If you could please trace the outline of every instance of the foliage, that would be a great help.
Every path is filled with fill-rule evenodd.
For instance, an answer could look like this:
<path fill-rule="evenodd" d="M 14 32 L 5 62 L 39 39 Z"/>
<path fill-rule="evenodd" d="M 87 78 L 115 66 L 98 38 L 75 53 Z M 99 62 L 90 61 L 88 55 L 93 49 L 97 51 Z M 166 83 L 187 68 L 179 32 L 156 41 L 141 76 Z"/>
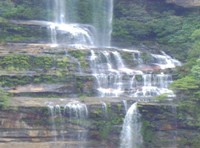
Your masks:
<path fill-rule="evenodd" d="M 10 55 L 3 57 L 0 61 L 0 66 L 1 64 L 2 68 L 6 68 L 6 66 L 9 70 L 10 67 L 16 68 L 14 69 L 20 69 L 18 70 L 22 69 L 26 69 L 30 68 L 29 61 L 27 60 L 29 60 L 27 56 L 21 55 L 16 55 L 10 54 Z"/>
<path fill-rule="evenodd" d="M 166 100 L 168 96 L 166 95 L 168 94 L 162 94 L 160 95 L 155 97 L 156 100 L 161 101 Z"/>
<path fill-rule="evenodd" d="M 20 25 L 13 24 L 8 21 L 4 21 L 2 22 L 0 18 L 0 28 L 1 26 L 0 35 L 0 41 L 9 42 L 30 42 L 43 41 L 47 41 L 47 33 L 46 29 L 45 29 L 41 27 L 34 26 Z"/>
<path fill-rule="evenodd" d="M 200 115 L 199 117 L 200 112 L 199 108 L 200 102 L 200 51 L 200 43 L 199 38 L 200 34 L 199 33 L 199 29 L 195 29 L 197 30 L 194 30 L 190 37 L 192 39 L 193 43 L 188 53 L 187 63 L 177 71 L 181 74 L 179 74 L 179 79 L 173 82 L 171 86 L 176 92 L 177 96 L 181 101 L 179 104 L 180 110 L 181 110 L 179 114 L 179 119 L 183 120 L 187 125 L 195 127 L 200 127 Z M 196 142 L 194 140 L 194 146 Z M 190 117 L 189 119 L 187 118 Z"/>
<path fill-rule="evenodd" d="M 119 131 L 118 127 L 117 129 L 112 128 L 116 125 L 118 125 L 122 124 L 123 120 L 121 115 L 116 113 L 116 111 L 111 110 L 111 107 L 109 103 L 107 110 L 107 115 L 108 113 L 107 117 L 103 118 L 103 121 L 101 117 L 99 121 L 97 120 L 95 120 L 95 123 L 94 123 L 98 130 L 100 135 L 103 140 L 109 139 L 109 137 L 107 136 L 111 135 L 111 133 L 115 132 L 119 132 L 118 129 Z M 97 110 L 96 114 L 105 114 L 101 111 L 103 110 Z M 121 109 L 119 106 L 118 109 Z"/>
<path fill-rule="evenodd" d="M 89 63 L 86 61 L 87 57 L 86 59 L 87 55 L 88 52 L 87 51 L 73 50 L 67 52 L 71 55 L 69 56 L 71 56 L 75 58 L 76 60 L 77 58 L 80 63 L 82 68 L 86 68 L 89 67 Z"/>
<path fill-rule="evenodd" d="M 198 29 L 194 31 L 191 36 L 192 40 L 199 40 L 200 38 L 200 29 Z"/>
<path fill-rule="evenodd" d="M 3 69 L 12 71 L 29 70 L 39 70 L 37 69 L 44 70 L 50 70 L 53 68 L 61 68 L 63 69 L 61 70 L 66 72 L 69 68 L 73 69 L 71 68 L 75 69 L 75 64 L 70 62 L 68 58 L 64 56 L 61 57 L 59 56 L 55 58 L 51 56 L 45 55 L 41 56 L 37 56 L 21 54 L 10 54 L 2 57 L 0 57 L 0 68 Z"/>
<path fill-rule="evenodd" d="M 4 108 L 8 107 L 9 103 L 10 94 L 5 91 L 2 89 L 0 89 L 0 109 L 6 109 Z"/>
<path fill-rule="evenodd" d="M 155 138 L 155 131 L 153 131 L 153 127 L 154 128 L 152 124 L 150 122 L 143 119 L 142 123 L 142 127 L 141 131 L 143 138 L 143 140 L 146 142 L 144 144 L 148 146 L 149 146 L 149 143 L 154 143 L 156 141 Z"/>
<path fill-rule="evenodd" d="M 188 90 L 195 90 L 199 88 L 198 84 L 199 84 L 194 77 L 190 76 L 185 76 L 187 77 L 184 77 L 175 81 L 171 86 L 173 89 L 185 91 Z"/>
<path fill-rule="evenodd" d="M 141 54 L 141 58 L 143 62 L 147 64 L 153 62 L 153 58 L 150 53 L 146 52 L 144 52 Z"/>
<path fill-rule="evenodd" d="M 133 62 L 134 57 L 133 53 L 127 52 L 121 52 L 120 54 L 122 58 L 123 59 L 125 64 L 129 66 L 135 66 L 139 63 L 136 62 Z M 137 61 L 137 60 L 136 59 L 136 61 Z"/>
<path fill-rule="evenodd" d="M 140 0 L 128 1 L 116 0 L 115 2 L 113 28 L 113 43 L 119 46 L 127 47 L 132 46 L 143 43 L 145 44 L 149 43 L 147 41 L 159 43 L 161 45 L 165 45 L 164 50 L 173 54 L 174 56 L 183 61 L 185 61 L 188 54 L 188 51 L 194 42 L 193 38 L 198 38 L 198 30 L 200 27 L 199 23 L 200 19 L 198 10 L 182 8 L 167 4 L 163 1 L 156 1 Z"/>
<path fill-rule="evenodd" d="M 192 76 L 193 74 L 193 78 L 194 76 L 196 80 L 200 80 L 200 59 L 197 59 L 196 64 L 192 67 L 191 72 Z"/>
<path fill-rule="evenodd" d="M 200 19 L 198 9 L 189 9 L 177 7 L 173 5 L 167 4 L 163 1 L 135 0 L 131 1 L 115 0 L 114 5 L 113 32 L 112 37 L 114 45 L 127 47 L 143 43 L 156 42 L 168 48 L 163 48 L 171 53 L 176 57 L 184 61 L 185 61 L 188 51 L 195 39 L 199 38 L 199 31 L 200 27 L 199 23 Z M 2 0 L 0 3 L 0 27 L 2 28 L 0 31 L 0 42 L 10 41 L 19 42 L 19 41 L 28 42 L 49 41 L 46 29 L 38 27 L 18 25 L 11 24 L 5 20 L 7 19 L 22 20 L 52 20 L 53 14 L 52 9 L 54 4 L 49 0 L 32 0 L 34 1 L 26 0 L 20 0 L 16 1 L 12 0 Z M 95 2 L 96 14 L 91 14 L 92 8 L 94 7 L 94 3 L 91 3 L 91 0 L 83 0 L 85 1 L 78 0 L 77 3 L 78 3 L 77 7 L 65 7 L 71 11 L 71 13 L 68 17 L 72 22 L 89 23 L 94 19 L 97 23 L 93 25 L 99 28 L 102 28 L 100 21 L 102 20 L 103 12 L 104 8 L 102 0 Z M 87 66 L 86 62 L 82 62 L 81 65 Z"/>
<path fill-rule="evenodd" d="M 32 1 L 26 0 L 12 1 L 14 0 L 1 0 L 0 5 L 1 8 L 0 15 L 1 16 L 5 18 L 12 19 L 22 19 L 20 20 L 29 19 L 45 19 L 45 17 L 46 9 L 44 9 L 42 8 L 46 5 L 45 0 L 40 0 L 40 2 L 38 2 L 35 0 Z M 31 6 L 35 5 L 34 6 L 34 7 Z"/>
<path fill-rule="evenodd" d="M 46 33 L 47 35 L 46 30 L 42 29 L 38 27 L 31 26 L 27 26 L 12 24 L 8 21 L 6 20 L 38 20 L 43 19 L 41 20 L 46 20 L 48 14 L 47 9 L 44 9 L 44 6 L 46 6 L 46 0 L 40 0 L 40 3 L 36 0 L 31 1 L 27 0 L 21 0 L 17 1 L 9 0 L 1 0 L 0 3 L 0 28 L 1 26 L 0 33 L 0 40 L 1 42 L 6 41 L 6 42 L 10 41 L 14 42 L 19 41 L 27 42 L 28 41 L 32 41 L 32 42 L 40 40 L 40 41 L 44 40 Z"/>

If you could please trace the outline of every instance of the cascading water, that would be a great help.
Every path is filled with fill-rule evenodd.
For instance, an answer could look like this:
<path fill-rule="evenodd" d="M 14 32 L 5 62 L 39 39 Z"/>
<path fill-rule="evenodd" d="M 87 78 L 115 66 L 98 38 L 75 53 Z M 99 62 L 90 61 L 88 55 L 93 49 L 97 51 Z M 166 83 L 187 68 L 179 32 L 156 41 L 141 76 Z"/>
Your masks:
<path fill-rule="evenodd" d="M 64 0 L 54 0 L 54 4 L 52 5 L 54 5 L 53 9 L 54 7 L 53 13 L 54 11 L 54 20 L 55 18 L 54 22 L 64 24 L 65 22 L 65 11 L 66 1 Z"/>
<path fill-rule="evenodd" d="M 65 115 L 67 115 L 71 118 L 84 119 L 86 119 L 88 117 L 88 113 L 87 106 L 84 104 L 77 101 L 72 101 L 74 102 L 71 102 L 65 105 L 64 107 Z"/>
<path fill-rule="evenodd" d="M 120 148 L 141 148 L 143 142 L 143 138 L 141 134 L 141 129 L 140 116 L 139 112 L 137 108 L 137 103 L 134 103 L 128 110 L 125 117 L 121 133 L 120 142 Z"/>
<path fill-rule="evenodd" d="M 68 134 L 63 132 L 67 129 L 65 129 L 65 124 L 69 124 L 73 123 L 73 125 L 77 124 L 75 131 L 76 129 L 78 134 L 72 137 L 70 137 L 74 140 L 76 140 L 80 142 L 86 142 L 87 140 L 87 134 L 88 130 L 83 126 L 84 121 L 88 118 L 88 110 L 86 105 L 77 101 L 72 101 L 74 102 L 70 102 L 65 105 L 55 105 L 52 103 L 48 102 L 47 104 L 50 111 L 51 117 L 52 127 L 52 131 L 54 134 L 54 141 L 63 140 L 61 141 L 65 141 L 68 139 L 64 136 L 68 136 L 66 135 Z M 80 144 L 79 146 L 77 143 L 77 147 L 82 148 L 86 147 L 85 143 L 84 145 Z M 64 111 L 62 113 L 61 108 L 62 106 L 64 109 Z M 69 120 L 66 120 L 65 116 L 69 118 Z"/>
<path fill-rule="evenodd" d="M 54 14 L 53 23 L 50 23 L 51 41 L 53 44 L 80 45 L 104 47 L 110 46 L 112 28 L 113 6 L 113 0 L 105 0 L 99 1 L 95 0 L 90 0 L 84 3 L 80 0 L 56 0 L 52 2 L 52 7 Z"/>
<path fill-rule="evenodd" d="M 143 86 L 139 89 L 132 95 L 135 97 L 148 97 L 155 96 L 163 94 L 165 94 L 169 97 L 175 97 L 175 96 L 172 90 L 168 89 L 169 86 L 172 82 L 172 76 L 169 74 L 164 74 L 164 72 L 162 72 L 158 74 L 146 74 L 142 75 L 143 81 Z M 160 67 L 160 69 L 164 70 L 165 69 L 174 68 L 177 66 L 181 66 L 181 63 L 177 60 L 174 59 L 165 53 L 164 52 L 160 52 L 162 53 L 161 55 L 157 54 L 151 54 L 154 59 L 154 63 L 151 64 L 156 65 Z"/>
<path fill-rule="evenodd" d="M 162 73 L 158 74 L 146 74 L 142 75 L 143 81 L 143 86 L 134 93 L 133 96 L 138 97 L 148 97 L 155 96 L 163 94 L 167 94 L 169 97 L 173 97 L 174 95 L 174 94 L 170 89 L 169 91 L 168 86 L 172 83 L 172 79 L 171 75 Z"/>
<path fill-rule="evenodd" d="M 128 109 L 128 105 L 126 100 L 123 100 L 123 102 L 125 113 L 126 113 Z"/>
<path fill-rule="evenodd" d="M 104 102 L 102 102 L 102 111 L 105 118 L 109 117 L 108 116 L 107 104 Z"/>
<path fill-rule="evenodd" d="M 54 137 L 54 141 L 57 141 L 57 136 L 56 138 L 57 133 L 56 128 L 54 117 L 55 117 L 54 112 L 54 106 L 50 105 L 48 105 L 49 111 L 50 109 L 51 120 L 52 124 L 51 122 L 52 126 L 52 131 L 53 131 L 55 136 Z"/>
<path fill-rule="evenodd" d="M 122 73 L 128 72 L 132 71 L 125 67 L 125 66 L 120 55 L 117 51 L 112 52 L 104 51 L 101 52 L 101 51 L 96 52 L 92 50 L 91 51 L 90 64 L 93 74 L 97 81 L 97 89 L 99 92 L 101 97 L 108 96 L 113 96 L 117 97 L 118 96 L 124 92 L 122 84 L 123 85 L 127 85 L 122 82 Z"/>
<path fill-rule="evenodd" d="M 65 115 L 70 117 L 69 118 L 70 122 L 72 122 L 76 121 L 77 126 L 78 125 L 77 129 L 78 131 L 74 138 L 79 141 L 84 142 L 88 141 L 87 140 L 88 130 L 83 126 L 84 120 L 86 120 L 88 117 L 88 110 L 86 105 L 77 101 L 74 101 L 69 103 L 64 106 Z M 82 144 L 81 144 L 76 147 L 81 148 L 87 147 L 85 146 L 87 145 Z"/>
<path fill-rule="evenodd" d="M 57 135 L 61 135 L 59 136 L 63 139 L 61 140 L 64 140 L 64 135 L 63 130 L 64 132 L 64 128 L 63 123 L 64 125 L 63 117 L 62 115 L 60 106 L 58 105 L 52 106 L 54 105 L 48 104 L 48 107 L 50 111 L 52 124 L 52 130 L 55 134 L 54 141 L 57 141 Z M 54 118 L 55 118 L 58 117 L 59 121 L 59 128 L 57 125 Z"/>
<path fill-rule="evenodd" d="M 113 0 L 93 0 L 93 24 L 96 29 L 96 41 L 95 45 L 97 45 L 99 47 L 109 47 L 111 42 L 112 25 L 113 11 Z"/>
<path fill-rule="evenodd" d="M 60 123 L 60 129 L 59 127 L 60 130 L 60 134 L 63 141 L 64 139 L 64 133 L 63 135 L 64 128 L 64 124 L 63 117 L 61 112 L 61 108 L 60 105 L 56 105 L 55 107 L 55 111 L 57 115 L 58 113 L 58 117 L 60 122 L 59 125 Z"/>
<path fill-rule="evenodd" d="M 167 88 L 172 82 L 172 76 L 163 72 L 157 73 L 153 73 L 153 71 L 148 72 L 144 72 L 133 68 L 131 69 L 126 66 L 121 56 L 120 52 L 116 51 L 97 51 L 91 50 L 90 65 L 93 75 L 96 79 L 97 85 L 97 89 L 99 96 L 103 97 L 108 96 L 117 97 L 123 94 L 127 94 L 133 97 L 150 97 L 165 94 L 170 97 L 174 97 L 174 93 Z M 159 55 L 153 55 L 151 56 L 155 59 L 151 65 L 160 66 L 160 70 L 172 68 L 181 64 L 165 54 Z M 134 54 L 136 54 L 139 61 L 137 63 L 141 63 L 141 59 L 139 56 L 138 52 Z"/>
<path fill-rule="evenodd" d="M 156 62 L 153 64 L 160 66 L 161 69 L 174 68 L 177 66 L 181 66 L 181 64 L 178 60 L 174 59 L 168 55 L 164 52 L 162 50 L 162 55 L 156 54 L 150 54 L 155 58 Z"/>
<path fill-rule="evenodd" d="M 177 128 L 178 125 L 177 120 L 177 106 L 173 105 L 171 106 L 172 110 L 172 114 L 174 115 L 174 121 L 173 122 L 175 123 L 173 123 L 175 127 L 175 128 L 172 132 L 172 138 L 173 136 L 171 144 L 169 145 L 173 148 L 177 148 L 178 147 L 177 142 L 177 137 L 178 133 L 176 128 Z"/>

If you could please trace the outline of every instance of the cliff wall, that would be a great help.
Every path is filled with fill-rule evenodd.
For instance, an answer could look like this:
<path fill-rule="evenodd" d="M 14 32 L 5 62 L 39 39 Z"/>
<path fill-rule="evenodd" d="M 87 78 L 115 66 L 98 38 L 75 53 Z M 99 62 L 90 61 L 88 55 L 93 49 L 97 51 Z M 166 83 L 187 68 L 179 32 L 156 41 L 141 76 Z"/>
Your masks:
<path fill-rule="evenodd" d="M 74 119 L 72 120 L 68 115 L 64 114 L 64 108 L 61 109 L 62 119 L 59 114 L 52 115 L 48 107 L 15 107 L 5 110 L 1 110 L 0 119 L 0 146 L 8 148 L 14 146 L 17 148 L 23 146 L 34 147 L 34 146 L 51 148 L 55 146 L 60 148 L 65 147 L 76 147 L 80 145 L 93 148 L 94 147 L 103 148 L 118 147 L 120 140 L 120 132 L 122 127 L 123 119 L 125 115 L 125 109 L 122 101 L 114 102 L 107 103 L 107 113 L 102 107 L 102 103 L 92 104 L 87 104 L 88 112 L 88 118 L 80 120 Z M 142 126 L 143 144 L 144 148 L 149 147 L 171 148 L 174 147 L 183 148 L 190 147 L 194 147 L 199 144 L 198 141 L 199 134 L 198 127 L 193 126 L 186 123 L 190 115 L 188 115 L 180 119 L 179 115 L 184 112 L 174 105 L 169 104 L 151 103 L 139 103 L 138 107 L 141 115 Z M 135 101 L 127 100 L 130 107 L 130 105 Z M 52 121 L 53 118 L 54 124 Z"/>

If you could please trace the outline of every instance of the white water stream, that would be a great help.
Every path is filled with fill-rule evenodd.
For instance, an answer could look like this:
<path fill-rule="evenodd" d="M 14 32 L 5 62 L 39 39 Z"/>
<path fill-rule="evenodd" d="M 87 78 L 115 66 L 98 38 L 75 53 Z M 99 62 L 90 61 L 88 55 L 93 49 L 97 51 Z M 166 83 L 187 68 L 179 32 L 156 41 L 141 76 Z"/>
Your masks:
<path fill-rule="evenodd" d="M 66 115 L 69 119 L 68 123 L 72 122 L 75 125 L 74 121 L 76 121 L 77 127 L 76 125 L 77 131 L 75 137 L 72 137 L 72 139 L 82 142 L 86 142 L 87 140 L 88 130 L 82 126 L 84 122 L 88 117 L 88 110 L 86 105 L 77 101 L 72 101 L 74 102 L 70 102 L 65 105 L 55 105 L 51 103 L 47 103 L 49 108 L 51 117 L 52 125 L 52 131 L 54 134 L 54 141 L 62 140 L 63 141 L 67 140 L 65 136 L 65 134 L 69 134 L 63 132 L 66 131 L 65 126 L 65 124 L 69 124 L 65 122 L 65 117 Z M 85 145 L 81 145 L 81 144 L 76 146 L 78 146 L 78 148 L 84 148 L 87 146 Z M 61 111 L 61 108 L 63 108 L 63 111 Z M 56 122 L 57 120 L 57 124 Z"/>
<path fill-rule="evenodd" d="M 56 0 L 52 2 L 52 3 L 54 15 L 52 22 L 49 27 L 50 28 L 51 36 L 51 42 L 55 45 L 62 44 L 69 45 L 91 46 L 106 47 L 110 47 L 112 28 L 113 6 L 113 0 L 103 0 L 101 1 L 93 0 L 89 0 L 87 8 L 82 8 L 84 12 L 83 13 L 88 11 L 90 15 L 86 17 L 90 18 L 85 24 L 81 23 L 82 19 L 83 19 L 79 11 L 80 6 L 82 2 L 81 0 Z M 91 9 L 89 10 L 86 9 Z"/>
<path fill-rule="evenodd" d="M 141 133 L 141 129 L 140 116 L 139 112 L 137 108 L 137 103 L 134 103 L 128 110 L 125 117 L 123 124 L 122 131 L 121 130 L 120 144 L 120 148 L 140 148 L 142 146 L 143 140 Z"/>
<path fill-rule="evenodd" d="M 172 81 L 172 75 L 162 72 L 154 73 L 152 71 L 148 72 L 143 71 L 132 68 L 128 68 L 124 62 L 121 55 L 119 51 L 97 51 L 91 50 L 90 63 L 91 70 L 93 75 L 96 79 L 96 84 L 98 93 L 101 98 L 106 96 L 113 97 L 117 97 L 123 95 L 127 95 L 134 97 L 148 97 L 157 96 L 165 93 L 168 97 L 175 97 L 174 93 L 168 88 Z M 174 59 L 173 59 L 164 53 L 161 55 L 151 55 L 155 59 L 153 63 L 148 63 L 157 66 L 159 66 L 160 70 L 171 68 L 173 68 L 176 66 L 180 66 L 180 62 Z M 139 64 L 142 58 L 138 57 L 138 62 Z"/>

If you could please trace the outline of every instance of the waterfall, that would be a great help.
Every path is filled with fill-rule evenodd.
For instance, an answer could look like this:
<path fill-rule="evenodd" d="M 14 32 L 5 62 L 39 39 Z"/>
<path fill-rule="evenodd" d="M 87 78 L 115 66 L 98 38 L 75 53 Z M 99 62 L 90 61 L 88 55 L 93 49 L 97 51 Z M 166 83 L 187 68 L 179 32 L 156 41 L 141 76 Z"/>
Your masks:
<path fill-rule="evenodd" d="M 174 59 L 168 55 L 164 52 L 162 50 L 162 54 L 161 55 L 157 54 L 150 54 L 155 58 L 155 62 L 154 64 L 159 66 L 161 69 L 174 68 L 177 66 L 181 66 L 181 64 L 178 60 Z"/>
<path fill-rule="evenodd" d="M 123 100 L 123 102 L 125 113 L 126 113 L 128 109 L 128 105 L 126 100 Z"/>
<path fill-rule="evenodd" d="M 84 126 L 85 122 L 88 117 L 88 110 L 86 105 L 77 101 L 73 101 L 63 105 L 65 104 L 59 105 L 55 105 L 51 103 L 48 102 L 47 104 L 50 112 L 52 125 L 52 130 L 55 136 L 54 137 L 54 141 L 62 140 L 63 141 L 67 140 L 64 133 L 65 131 L 65 125 L 68 122 L 73 125 L 75 125 L 75 129 L 73 130 L 77 130 L 77 135 L 70 137 L 74 140 L 76 140 L 80 142 L 86 142 L 87 140 L 88 131 Z M 87 146 L 84 144 L 79 144 L 78 146 L 79 148 L 83 148 Z M 62 106 L 64 109 L 64 111 L 62 113 L 61 108 Z M 61 138 L 59 139 L 58 140 L 58 135 Z M 67 118 L 65 117 L 68 117 L 68 120 L 66 120 Z M 69 132 L 65 133 L 68 134 L 68 133 Z"/>
<path fill-rule="evenodd" d="M 168 74 L 164 74 L 162 71 L 160 74 L 144 74 L 142 75 L 143 81 L 143 86 L 135 92 L 133 96 L 136 97 L 148 97 L 157 96 L 162 94 L 166 94 L 170 97 L 174 97 L 174 94 L 172 90 L 168 89 L 169 86 L 172 82 L 172 76 Z"/>
<path fill-rule="evenodd" d="M 122 79 L 122 75 L 121 68 L 125 68 L 125 67 L 121 58 L 121 57 L 118 52 L 114 52 L 102 51 L 94 52 L 96 51 L 91 50 L 90 62 L 90 66 L 94 77 L 96 78 L 97 84 L 97 89 L 100 94 L 101 97 L 108 96 L 114 96 L 116 97 L 123 93 Z"/>
<path fill-rule="evenodd" d="M 141 133 L 141 129 L 140 116 L 139 112 L 137 108 L 137 103 L 134 103 L 128 110 L 125 117 L 121 133 L 120 142 L 120 148 L 140 148 L 142 146 L 143 140 Z"/>
<path fill-rule="evenodd" d="M 81 0 L 56 0 L 51 2 L 52 5 L 52 9 L 54 13 L 52 21 L 49 26 L 51 34 L 51 42 L 54 44 L 77 45 L 95 46 L 102 47 L 110 47 L 112 28 L 113 6 L 113 0 L 100 0 L 102 1 L 95 0 L 91 0 L 84 2 Z"/>
<path fill-rule="evenodd" d="M 54 116 L 55 118 L 54 111 L 54 106 L 48 105 L 49 111 L 50 109 L 51 120 L 52 124 L 51 122 L 52 126 L 52 131 L 55 132 L 54 141 L 57 141 L 57 136 L 56 138 L 57 134 L 55 122 Z"/>
<path fill-rule="evenodd" d="M 65 19 L 65 7 L 66 5 L 65 0 L 54 0 L 54 5 L 53 3 L 54 7 L 53 6 L 54 11 L 53 9 L 54 15 L 54 21 L 55 23 L 59 23 L 64 24 L 66 22 Z"/>
<path fill-rule="evenodd" d="M 55 106 L 49 104 L 48 107 L 50 111 L 51 117 L 52 127 L 52 131 L 55 132 L 54 142 L 55 141 L 59 140 L 57 138 L 58 133 L 61 137 L 62 139 L 63 141 L 64 139 L 64 135 L 63 130 L 64 132 L 64 127 L 63 123 L 64 125 L 63 117 L 61 111 L 61 107 L 59 105 L 55 105 Z M 57 125 L 54 118 L 58 118 L 59 120 L 59 126 L 57 126 Z"/>
<path fill-rule="evenodd" d="M 95 26 L 96 30 L 96 36 L 97 40 L 96 41 L 96 45 L 102 47 L 109 47 L 111 42 L 112 25 L 113 11 L 113 0 L 93 0 L 93 25 Z"/>
<path fill-rule="evenodd" d="M 174 117 L 173 121 L 174 119 L 173 123 L 175 127 L 175 128 L 172 133 L 172 138 L 173 136 L 172 141 L 170 145 L 171 147 L 176 148 L 178 147 L 177 140 L 177 134 L 178 136 L 177 127 L 178 126 L 177 119 L 177 107 L 174 105 L 171 106 L 172 110 L 172 115 L 173 113 Z"/>
<path fill-rule="evenodd" d="M 163 94 L 165 94 L 170 97 L 174 97 L 175 96 L 172 90 L 168 89 L 169 86 L 172 82 L 172 76 L 163 72 L 158 73 L 148 72 L 149 73 L 138 70 L 129 68 L 127 67 L 119 51 L 97 51 L 91 50 L 90 62 L 90 66 L 92 73 L 96 80 L 97 86 L 97 90 L 101 98 L 106 96 L 113 97 L 117 97 L 123 94 L 129 94 L 133 97 L 148 97 L 157 96 Z M 155 55 L 155 54 L 151 56 L 158 59 L 153 63 L 148 63 L 154 65 L 161 65 L 160 69 L 166 68 L 170 68 L 169 61 L 175 65 L 176 67 L 176 63 L 174 59 L 170 58 L 166 55 Z M 138 76 L 142 76 L 140 80 L 137 80 Z M 158 57 L 162 57 L 160 61 Z M 139 56 L 138 52 L 136 56 Z M 168 62 L 166 62 L 166 57 L 167 59 Z"/>
<path fill-rule="evenodd" d="M 77 128 L 78 132 L 75 138 L 77 138 L 75 139 L 82 142 L 86 142 L 87 140 L 88 130 L 83 126 L 84 122 L 88 117 L 88 110 L 86 105 L 77 101 L 72 101 L 74 102 L 69 102 L 69 103 L 65 105 L 64 109 L 66 117 L 67 116 L 69 116 L 70 123 L 71 122 L 74 124 L 77 124 Z M 84 144 L 80 144 L 79 143 L 78 148 L 81 148 L 88 147 Z M 76 121 L 76 123 L 74 123 L 72 122 Z"/>
<path fill-rule="evenodd" d="M 80 119 L 86 119 L 88 116 L 88 110 L 86 105 L 77 101 L 72 101 L 74 102 L 70 102 L 64 106 L 65 115 L 67 115 L 71 118 L 69 119 L 74 118 L 82 120 Z"/>
<path fill-rule="evenodd" d="M 104 102 L 102 102 L 102 111 L 105 118 L 109 117 L 108 116 L 107 104 Z"/>
<path fill-rule="evenodd" d="M 63 117 L 61 112 L 61 108 L 60 105 L 57 105 L 54 107 L 55 111 L 55 112 L 58 116 L 60 122 L 59 123 L 60 127 L 59 125 L 60 134 L 63 141 L 64 139 L 64 133 L 63 135 L 64 128 L 64 124 Z"/>

